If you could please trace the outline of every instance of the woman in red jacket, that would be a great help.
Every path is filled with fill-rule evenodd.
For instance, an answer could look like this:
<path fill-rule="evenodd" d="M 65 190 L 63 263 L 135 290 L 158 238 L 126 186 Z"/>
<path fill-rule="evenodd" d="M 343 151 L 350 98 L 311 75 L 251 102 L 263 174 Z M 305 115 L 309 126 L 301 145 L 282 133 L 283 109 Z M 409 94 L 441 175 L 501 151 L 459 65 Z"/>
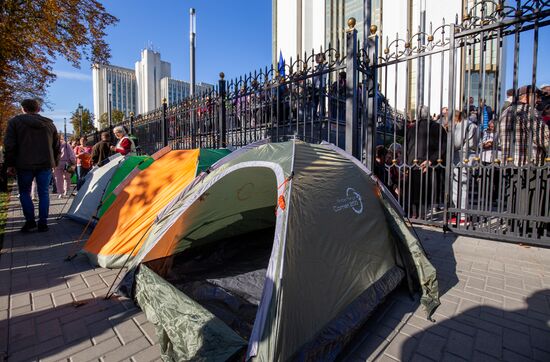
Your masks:
<path fill-rule="evenodd" d="M 118 141 L 116 146 L 111 146 L 111 150 L 114 152 L 119 153 L 123 155 L 131 154 L 135 154 L 135 147 L 134 143 L 128 136 L 123 126 L 118 126 L 113 129 L 113 132 Z"/>

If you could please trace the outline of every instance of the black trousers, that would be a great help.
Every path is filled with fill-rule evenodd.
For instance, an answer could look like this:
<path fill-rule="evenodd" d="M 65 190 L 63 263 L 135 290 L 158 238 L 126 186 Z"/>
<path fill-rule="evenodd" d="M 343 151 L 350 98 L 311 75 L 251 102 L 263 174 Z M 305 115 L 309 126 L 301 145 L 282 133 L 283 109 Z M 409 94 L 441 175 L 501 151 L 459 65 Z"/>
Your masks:
<path fill-rule="evenodd" d="M 533 217 L 550 219 L 550 192 L 549 187 L 550 179 L 549 170 L 546 168 L 540 168 L 527 166 L 519 169 L 509 169 L 503 170 L 504 193 L 505 207 L 506 212 L 519 217 L 517 221 L 510 219 L 512 226 L 512 231 L 522 234 L 525 232 L 530 233 L 536 231 L 537 237 L 550 237 L 550 222 L 532 220 Z"/>
<path fill-rule="evenodd" d="M 8 183 L 7 168 L 4 162 L 3 164 L 0 164 L 0 192 L 7 192 L 8 190 Z"/>

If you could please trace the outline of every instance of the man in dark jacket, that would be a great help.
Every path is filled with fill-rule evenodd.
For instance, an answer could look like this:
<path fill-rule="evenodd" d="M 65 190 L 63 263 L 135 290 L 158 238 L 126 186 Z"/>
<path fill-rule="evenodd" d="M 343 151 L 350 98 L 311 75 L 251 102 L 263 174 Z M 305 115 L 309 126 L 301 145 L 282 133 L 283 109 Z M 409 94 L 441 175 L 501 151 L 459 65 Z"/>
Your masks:
<path fill-rule="evenodd" d="M 52 120 L 39 115 L 40 105 L 38 101 L 33 99 L 28 99 L 21 102 L 22 109 L 24 114 L 16 116 L 9 120 L 4 141 L 5 149 L 5 161 L 9 175 L 17 175 L 19 194 L 24 216 L 26 221 L 21 231 L 26 232 L 38 227 L 38 231 L 48 231 L 47 221 L 49 210 L 49 186 L 52 170 L 59 163 L 60 146 L 56 128 Z M 31 198 L 31 187 L 33 179 L 36 179 L 39 201 L 39 213 L 38 226 L 35 220 L 34 205 Z"/>
<path fill-rule="evenodd" d="M 439 193 L 441 192 L 440 177 L 435 178 L 437 183 L 433 188 L 432 181 L 432 172 L 443 172 L 445 167 L 445 159 L 447 139 L 447 133 L 441 125 L 431 119 L 428 106 L 420 106 L 419 114 L 420 120 L 409 127 L 408 126 L 406 137 L 407 146 L 406 151 L 406 160 L 408 165 L 412 166 L 410 170 L 410 180 L 406 207 L 408 213 L 414 217 L 424 218 L 427 212 L 431 207 L 432 199 L 436 202 L 442 202 Z"/>
<path fill-rule="evenodd" d="M 103 161 L 113 154 L 110 148 L 111 145 L 110 140 L 110 136 L 109 132 L 101 132 L 101 140 L 93 146 L 92 151 L 92 164 L 95 166 L 99 166 L 103 165 Z"/>

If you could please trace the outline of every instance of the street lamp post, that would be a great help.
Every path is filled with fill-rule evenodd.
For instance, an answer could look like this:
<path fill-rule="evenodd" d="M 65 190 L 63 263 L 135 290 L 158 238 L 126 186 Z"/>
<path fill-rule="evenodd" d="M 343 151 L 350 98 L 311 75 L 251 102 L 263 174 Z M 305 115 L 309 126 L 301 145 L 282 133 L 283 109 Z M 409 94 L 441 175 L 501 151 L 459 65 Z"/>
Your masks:
<path fill-rule="evenodd" d="M 80 138 L 82 137 L 83 133 L 83 107 L 80 103 L 78 106 L 78 107 L 80 119 L 79 137 Z"/>
<path fill-rule="evenodd" d="M 66 125 L 67 127 L 67 121 L 65 116 L 64 121 L 64 138 L 66 141 L 67 137 L 67 130 Z"/>
<path fill-rule="evenodd" d="M 190 96 L 193 97 L 195 93 L 195 48 L 196 26 L 196 13 L 194 8 L 190 8 Z"/>
<path fill-rule="evenodd" d="M 108 87 L 108 100 L 109 104 L 108 109 L 108 120 L 109 132 L 111 132 L 112 128 L 112 114 L 111 116 L 112 110 L 112 86 L 110 81 L 109 80 Z"/>

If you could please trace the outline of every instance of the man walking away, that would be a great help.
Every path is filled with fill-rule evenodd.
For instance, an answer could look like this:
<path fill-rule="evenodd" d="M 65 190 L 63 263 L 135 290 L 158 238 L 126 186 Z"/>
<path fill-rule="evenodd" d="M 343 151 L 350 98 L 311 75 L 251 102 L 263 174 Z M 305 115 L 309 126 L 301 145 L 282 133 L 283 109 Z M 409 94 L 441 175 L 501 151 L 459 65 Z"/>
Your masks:
<path fill-rule="evenodd" d="M 49 193 L 48 189 L 53 169 L 59 163 L 59 152 L 60 146 L 56 128 L 52 120 L 39 115 L 40 105 L 38 101 L 33 99 L 27 99 L 21 102 L 22 109 L 24 114 L 16 116 L 9 120 L 4 141 L 5 149 L 5 158 L 8 174 L 17 176 L 20 200 L 26 222 L 20 231 L 27 232 L 37 227 L 39 231 L 48 231 L 47 221 L 49 210 Z M 36 179 L 39 199 L 39 213 L 38 226 L 35 219 L 34 207 L 31 197 L 31 186 L 33 179 Z"/>

